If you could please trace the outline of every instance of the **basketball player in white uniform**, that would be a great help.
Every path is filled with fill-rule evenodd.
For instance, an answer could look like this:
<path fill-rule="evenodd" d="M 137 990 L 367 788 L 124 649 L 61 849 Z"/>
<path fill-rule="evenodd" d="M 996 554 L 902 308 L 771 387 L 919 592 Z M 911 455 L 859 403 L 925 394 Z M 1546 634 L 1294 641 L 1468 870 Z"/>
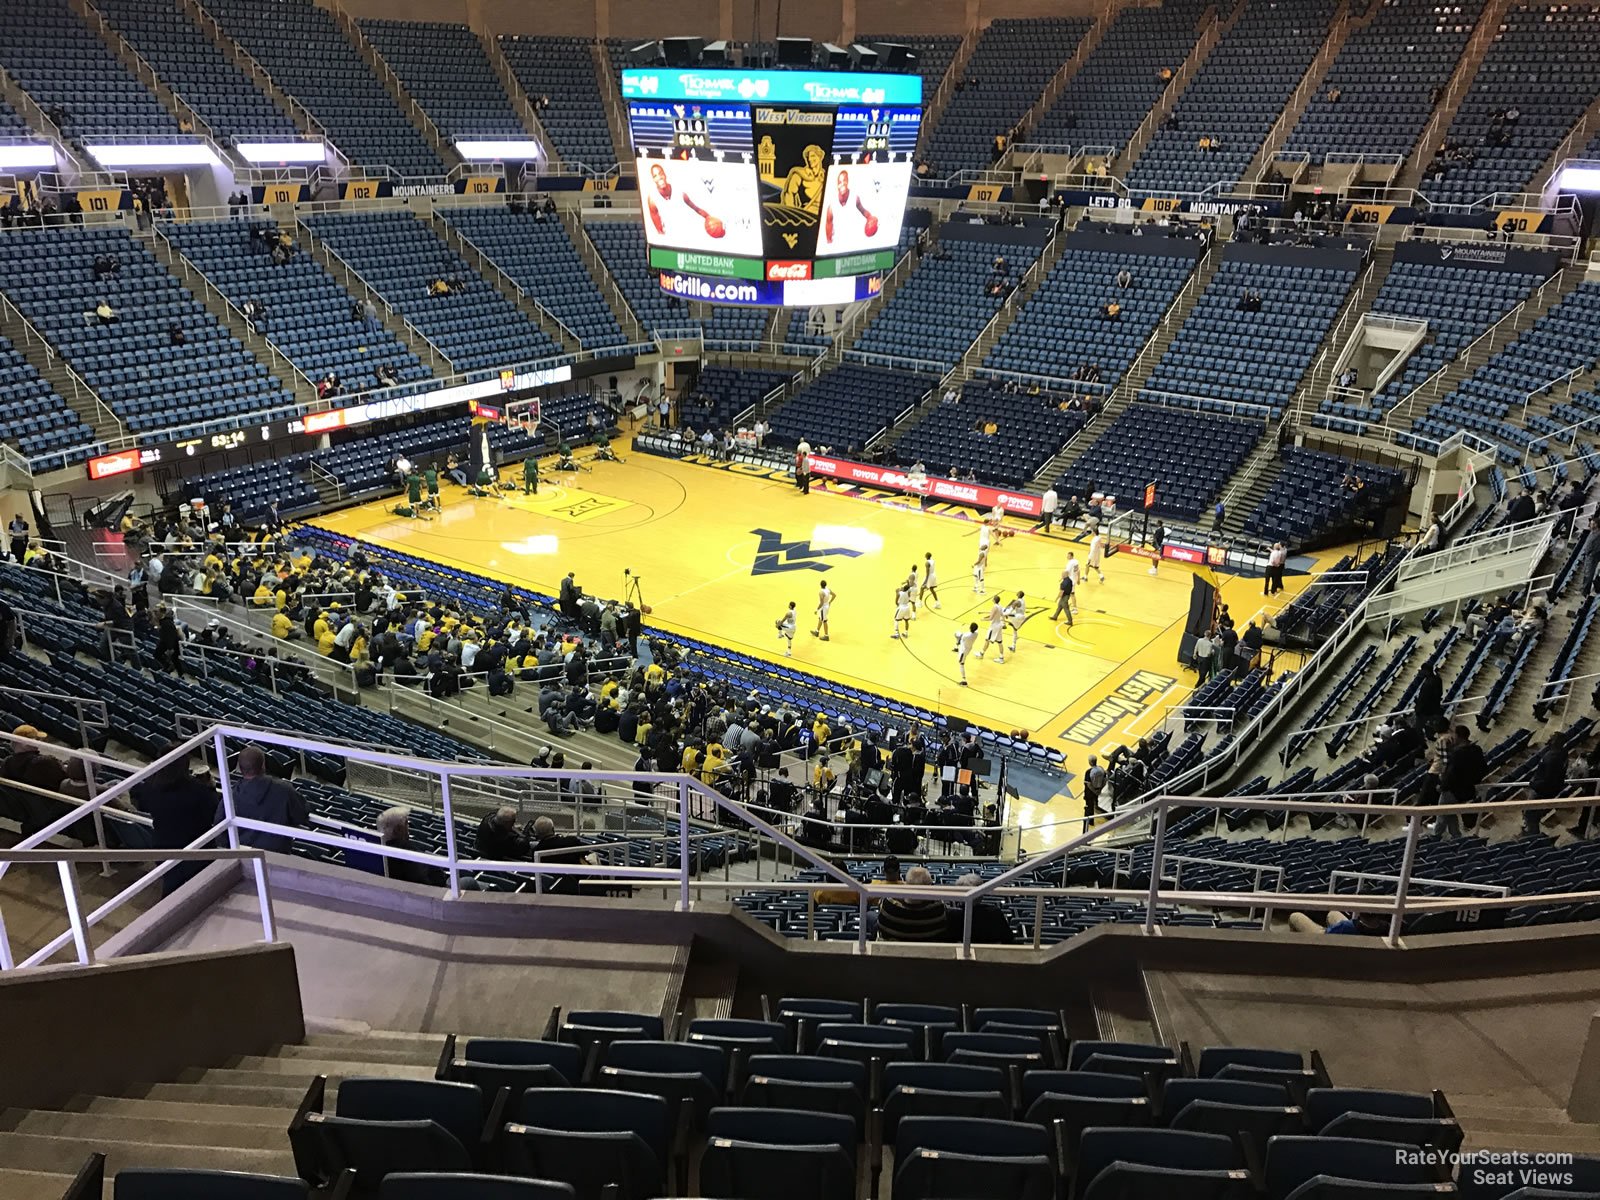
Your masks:
<path fill-rule="evenodd" d="M 909 635 L 909 627 L 912 616 L 912 607 L 910 599 L 910 594 L 906 585 L 902 584 L 896 591 L 894 626 L 891 637 L 898 638 Z"/>
<path fill-rule="evenodd" d="M 784 656 L 791 656 L 793 639 L 796 631 L 797 620 L 796 615 L 796 603 L 791 601 L 785 614 L 776 623 L 779 638 L 784 644 Z"/>
<path fill-rule="evenodd" d="M 1088 552 L 1087 563 L 1089 569 L 1095 571 L 1100 581 L 1104 583 L 1103 563 L 1107 542 L 1104 534 L 1097 531 L 1092 538 Z"/>
<path fill-rule="evenodd" d="M 979 548 L 981 552 L 986 554 L 991 547 L 992 531 L 991 527 L 988 523 L 980 524 L 979 535 Z"/>
<path fill-rule="evenodd" d="M 969 624 L 967 630 L 956 633 L 956 644 L 954 649 L 958 656 L 958 666 L 960 673 L 960 686 L 969 686 L 966 676 L 965 663 L 972 652 L 979 626 L 974 622 Z"/>
<path fill-rule="evenodd" d="M 1014 599 L 1005 608 L 1004 612 L 1006 624 L 1011 633 L 1011 650 L 1014 655 L 1018 649 L 1018 637 L 1021 625 L 1026 617 L 1026 607 L 1024 593 L 1019 591 Z"/>
<path fill-rule="evenodd" d="M 972 572 L 974 581 L 972 590 L 976 594 L 982 594 L 985 590 L 984 579 L 987 562 L 988 551 L 986 546 L 980 545 L 977 558 L 972 567 Z"/>
<path fill-rule="evenodd" d="M 916 619 L 917 613 L 919 590 L 917 574 L 918 570 L 917 564 L 913 564 L 904 585 L 908 600 L 911 605 L 912 619 Z"/>
<path fill-rule="evenodd" d="M 814 637 L 818 637 L 823 641 L 829 641 L 829 615 L 832 603 L 836 596 L 831 590 L 825 579 L 821 584 L 816 608 L 817 626 L 812 632 Z"/>
<path fill-rule="evenodd" d="M 1072 552 L 1068 552 L 1067 558 L 1064 567 L 1064 574 L 1070 579 L 1073 590 L 1069 602 L 1074 612 L 1076 610 L 1075 592 L 1081 583 L 1081 568 L 1080 564 Z"/>
<path fill-rule="evenodd" d="M 989 626 L 984 644 L 977 652 L 977 657 L 983 658 L 989 644 L 998 646 L 996 663 L 1004 664 L 1004 641 L 1005 613 L 997 594 L 992 601 L 989 617 Z"/>
<path fill-rule="evenodd" d="M 931 606 L 936 610 L 941 607 L 937 594 L 938 581 L 936 564 L 931 552 L 925 552 L 924 572 L 923 579 L 919 595 L 919 600 L 924 596 L 931 596 Z"/>

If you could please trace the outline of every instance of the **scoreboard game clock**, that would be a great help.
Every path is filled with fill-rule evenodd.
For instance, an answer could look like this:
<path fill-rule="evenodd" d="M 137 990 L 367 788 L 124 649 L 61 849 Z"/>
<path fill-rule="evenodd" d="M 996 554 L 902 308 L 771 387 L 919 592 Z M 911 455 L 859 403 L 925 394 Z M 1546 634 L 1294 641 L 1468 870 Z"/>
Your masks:
<path fill-rule="evenodd" d="M 664 291 L 702 302 L 774 305 L 841 304 L 872 297 L 896 258 L 911 181 L 922 112 L 920 76 L 841 72 L 629 69 L 622 76 L 650 262 Z"/>

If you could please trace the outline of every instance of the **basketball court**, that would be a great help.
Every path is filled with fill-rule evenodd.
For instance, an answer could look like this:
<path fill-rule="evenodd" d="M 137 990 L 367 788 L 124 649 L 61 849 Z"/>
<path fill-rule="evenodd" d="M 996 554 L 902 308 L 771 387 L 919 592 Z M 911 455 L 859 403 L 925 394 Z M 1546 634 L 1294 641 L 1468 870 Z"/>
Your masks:
<path fill-rule="evenodd" d="M 1148 560 L 1124 553 L 1107 559 L 1104 584 L 1090 575 L 1079 590 L 1076 623 L 1052 620 L 1059 575 L 1069 550 L 1082 560 L 1088 548 L 1059 531 L 1041 536 L 1019 521 L 991 550 L 983 595 L 972 590 L 979 523 L 963 510 L 918 511 L 913 500 L 860 491 L 798 493 L 791 480 L 765 468 L 692 459 L 676 461 L 635 452 L 622 463 L 596 463 L 576 472 L 543 471 L 538 495 L 477 498 L 446 484 L 442 511 L 433 521 L 395 517 L 391 499 L 317 517 L 319 527 L 553 594 L 569 569 L 587 592 L 619 598 L 632 578 L 652 611 L 647 623 L 1005 730 L 1022 729 L 1066 753 L 1068 769 L 1077 775 L 1092 747 L 1152 729 L 1168 706 L 1184 701 L 1195 678 L 1175 661 L 1194 568 L 1168 561 L 1151 577 Z M 969 687 L 959 685 L 954 634 L 975 621 L 984 635 L 992 595 L 1007 601 L 1023 591 L 1028 611 L 1016 654 L 968 660 Z M 907 638 L 892 639 L 895 589 L 931 550 L 937 563 L 941 608 L 923 604 Z M 1240 628 L 1262 606 L 1260 579 L 1216 576 Z M 824 578 L 836 594 L 827 643 L 812 636 L 817 593 Z M 786 660 L 774 626 L 792 599 L 800 617 L 792 658 Z M 1274 607 L 1287 602 L 1308 580 L 1292 575 Z M 508 485 L 521 474 L 514 467 L 502 473 Z"/>

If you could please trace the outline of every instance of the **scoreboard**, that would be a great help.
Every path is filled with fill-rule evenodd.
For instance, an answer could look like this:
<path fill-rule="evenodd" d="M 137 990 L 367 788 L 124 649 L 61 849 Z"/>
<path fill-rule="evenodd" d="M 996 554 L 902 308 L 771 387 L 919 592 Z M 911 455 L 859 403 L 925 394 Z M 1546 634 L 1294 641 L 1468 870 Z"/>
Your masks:
<path fill-rule="evenodd" d="M 623 87 L 638 175 L 649 261 L 663 290 L 687 299 L 721 303 L 812 305 L 846 303 L 876 295 L 884 270 L 893 265 L 911 182 L 922 112 L 920 76 L 867 73 L 640 69 L 623 71 Z"/>

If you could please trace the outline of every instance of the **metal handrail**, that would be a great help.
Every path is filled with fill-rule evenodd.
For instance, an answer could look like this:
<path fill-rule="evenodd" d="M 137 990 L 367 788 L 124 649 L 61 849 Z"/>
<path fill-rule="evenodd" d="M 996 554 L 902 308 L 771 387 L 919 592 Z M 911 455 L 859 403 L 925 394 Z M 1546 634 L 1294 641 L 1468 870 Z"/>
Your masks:
<path fill-rule="evenodd" d="M 63 368 L 72 387 L 75 400 L 91 399 L 104 421 L 126 432 L 127 426 L 117 414 L 103 402 L 96 392 L 90 387 L 73 365 L 58 353 L 53 345 L 12 302 L 8 296 L 0 292 L 0 304 L 7 316 L 23 325 L 25 337 L 30 343 L 35 342 L 43 348 L 49 361 Z M 92 454 L 100 443 L 92 443 L 87 447 L 76 447 L 64 452 L 57 450 L 38 458 L 51 459 L 76 450 L 86 450 Z"/>
<path fill-rule="evenodd" d="M 576 345 L 581 346 L 581 340 L 576 332 L 515 279 L 486 251 L 475 242 L 448 217 L 448 209 L 441 206 L 436 209 L 451 235 L 455 237 L 461 246 L 470 248 L 521 299 L 533 305 L 543 317 L 558 326 L 562 333 Z"/>
<path fill-rule="evenodd" d="M 521 861 L 462 860 L 451 796 L 452 779 L 562 780 L 576 773 L 510 766 L 439 762 L 218 722 L 184 740 L 177 747 L 79 804 L 0 855 L 0 873 L 23 857 L 198 749 L 209 749 L 219 767 L 223 818 L 185 851 L 45 851 L 61 867 L 70 928 L 25 961 L 33 966 L 73 943 L 82 965 L 94 961 L 87 931 L 95 920 L 114 911 L 171 866 L 160 866 L 86 916 L 77 900 L 71 863 L 84 859 L 179 862 L 208 856 L 203 844 L 224 834 L 232 851 L 240 851 L 240 833 L 258 832 L 345 849 L 349 839 L 311 829 L 285 826 L 239 817 L 234 805 L 234 781 L 227 771 L 230 741 L 254 742 L 306 753 L 322 753 L 438 779 L 446 846 L 443 855 L 363 842 L 363 853 L 442 869 L 450 898 L 460 897 L 462 871 L 492 871 L 533 876 L 585 875 L 630 886 L 677 887 L 680 909 L 691 910 L 695 889 L 751 890 L 750 882 L 711 884 L 692 880 L 694 839 L 701 831 L 690 829 L 690 801 L 730 815 L 824 874 L 825 883 L 756 884 L 756 890 L 814 891 L 831 885 L 855 893 L 862 916 L 871 901 L 891 897 L 953 901 L 963 908 L 962 954 L 970 956 L 973 907 L 992 894 L 1079 896 L 1109 889 L 1038 888 L 1024 877 L 1108 837 L 1149 823 L 1154 827 L 1148 889 L 1122 889 L 1119 894 L 1145 900 L 1144 932 L 1152 933 L 1161 907 L 1179 904 L 1213 908 L 1281 909 L 1292 904 L 1389 914 L 1388 945 L 1397 945 L 1406 912 L 1446 912 L 1483 907 L 1588 902 L 1600 897 L 1600 892 L 1490 898 L 1410 898 L 1417 843 L 1426 817 L 1590 807 L 1600 798 L 1514 799 L 1471 804 L 1420 806 L 1394 803 L 1392 790 L 1342 793 L 1339 798 L 1198 796 L 1166 791 L 1114 814 L 1055 848 L 967 889 L 862 883 L 744 806 L 685 776 L 665 773 L 583 772 L 589 782 L 664 785 L 676 789 L 679 866 L 674 869 Z M 1243 809 L 1272 813 L 1316 812 L 1365 817 L 1403 817 L 1407 840 L 1393 895 L 1366 900 L 1332 893 L 1238 892 L 1187 892 L 1164 889 L 1166 859 L 1185 857 L 1169 849 L 1166 824 L 1173 809 Z M 257 850 L 227 856 L 255 859 L 265 939 L 274 939 L 266 861 Z M 9 944 L 0 925 L 0 965 L 12 966 Z M 868 951 L 863 919 L 857 949 Z M 106 762 L 98 756 L 68 750 L 70 756 Z"/>

